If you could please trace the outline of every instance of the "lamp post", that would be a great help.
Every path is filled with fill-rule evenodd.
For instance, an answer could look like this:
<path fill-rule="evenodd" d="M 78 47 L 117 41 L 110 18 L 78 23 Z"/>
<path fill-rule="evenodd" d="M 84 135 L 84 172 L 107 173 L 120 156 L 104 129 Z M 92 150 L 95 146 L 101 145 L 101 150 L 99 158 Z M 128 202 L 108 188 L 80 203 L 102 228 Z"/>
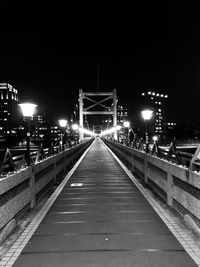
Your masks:
<path fill-rule="evenodd" d="M 77 131 L 79 127 L 78 124 L 73 124 L 72 127 L 73 130 L 76 131 Z"/>
<path fill-rule="evenodd" d="M 154 143 L 158 141 L 158 136 L 156 135 L 155 134 L 152 138 L 154 142 Z"/>
<path fill-rule="evenodd" d="M 125 121 L 124 120 L 123 125 L 126 129 L 126 145 L 129 144 L 129 134 L 130 122 L 129 121 Z"/>
<path fill-rule="evenodd" d="M 64 129 L 65 127 L 66 129 L 67 124 L 67 120 L 63 119 L 60 119 L 59 122 L 60 127 Z M 61 130 L 61 139 L 62 151 L 64 151 L 64 134 Z"/>
<path fill-rule="evenodd" d="M 74 140 L 76 145 L 77 145 L 76 134 L 76 133 L 78 130 L 79 129 L 79 125 L 75 123 L 73 125 L 72 123 L 73 137 Z"/>
<path fill-rule="evenodd" d="M 19 104 L 20 108 L 21 108 L 23 116 L 28 120 L 27 134 L 26 138 L 27 142 L 27 147 L 26 156 L 27 164 L 29 167 L 31 163 L 30 148 L 30 122 L 31 118 L 33 115 L 35 111 L 35 109 L 37 106 L 37 105 L 30 103 L 21 103 L 23 104 Z"/>
<path fill-rule="evenodd" d="M 153 112 L 152 110 L 146 109 L 142 111 L 141 111 L 143 119 L 144 119 L 145 125 L 145 137 L 146 147 L 146 151 L 148 150 L 148 146 L 149 140 L 148 131 L 147 122 L 152 118 Z"/>

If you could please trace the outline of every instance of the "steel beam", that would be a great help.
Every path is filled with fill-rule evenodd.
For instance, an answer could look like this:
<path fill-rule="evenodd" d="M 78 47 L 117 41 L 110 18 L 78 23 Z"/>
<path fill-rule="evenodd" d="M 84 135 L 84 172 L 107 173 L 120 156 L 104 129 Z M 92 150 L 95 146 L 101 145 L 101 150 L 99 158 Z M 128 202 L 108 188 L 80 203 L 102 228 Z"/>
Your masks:
<path fill-rule="evenodd" d="M 86 92 L 88 93 L 83 93 L 83 97 L 86 96 L 112 96 L 113 94 L 113 92 Z"/>
<path fill-rule="evenodd" d="M 96 114 L 103 115 L 112 115 L 113 113 L 113 111 L 83 111 L 83 114 L 86 115 L 98 115 Z"/>
<path fill-rule="evenodd" d="M 83 93 L 82 89 L 79 89 L 79 125 L 82 129 L 83 127 Z M 82 141 L 83 139 L 83 132 L 81 131 L 79 131 L 79 140 Z"/>

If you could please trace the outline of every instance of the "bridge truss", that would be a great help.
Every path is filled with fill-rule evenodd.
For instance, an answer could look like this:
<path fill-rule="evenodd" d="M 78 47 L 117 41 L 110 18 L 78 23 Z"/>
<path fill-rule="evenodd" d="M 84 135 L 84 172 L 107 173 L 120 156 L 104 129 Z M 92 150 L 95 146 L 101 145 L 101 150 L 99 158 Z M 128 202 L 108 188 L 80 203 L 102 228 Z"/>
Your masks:
<path fill-rule="evenodd" d="M 113 115 L 113 127 L 117 126 L 117 89 L 113 89 L 113 91 L 111 92 L 85 92 L 84 93 L 82 89 L 79 89 L 79 125 L 82 129 L 83 127 L 83 116 L 86 115 Z M 80 141 L 82 141 L 84 137 L 82 132 L 80 130 L 80 136 L 79 134 Z M 84 101 L 84 100 L 88 100 L 90 104 L 86 107 Z M 104 102 L 107 102 L 108 100 L 112 100 L 112 102 L 110 106 Z M 101 110 L 95 110 L 93 109 L 100 106 Z M 113 138 L 117 139 L 117 137 L 115 133 Z M 100 101 L 98 98 L 100 98 L 101 97 Z"/>

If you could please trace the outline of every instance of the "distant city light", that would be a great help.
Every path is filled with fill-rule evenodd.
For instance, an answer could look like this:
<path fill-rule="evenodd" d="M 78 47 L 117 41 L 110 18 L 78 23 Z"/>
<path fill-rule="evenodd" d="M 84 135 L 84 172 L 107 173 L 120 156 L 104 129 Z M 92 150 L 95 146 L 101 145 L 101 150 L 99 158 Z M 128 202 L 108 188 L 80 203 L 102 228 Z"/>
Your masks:
<path fill-rule="evenodd" d="M 130 122 L 128 121 L 124 121 L 123 126 L 127 128 L 130 127 Z"/>
<path fill-rule="evenodd" d="M 78 124 L 73 124 L 72 127 L 72 129 L 76 131 L 76 129 L 77 131 L 79 127 Z"/>

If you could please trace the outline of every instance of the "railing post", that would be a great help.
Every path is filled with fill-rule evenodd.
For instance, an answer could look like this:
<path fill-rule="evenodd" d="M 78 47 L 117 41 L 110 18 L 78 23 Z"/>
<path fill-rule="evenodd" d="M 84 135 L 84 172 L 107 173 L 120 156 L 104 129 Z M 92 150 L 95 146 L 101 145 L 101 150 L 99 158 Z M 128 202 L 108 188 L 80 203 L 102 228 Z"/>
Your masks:
<path fill-rule="evenodd" d="M 168 184 L 167 193 L 167 204 L 170 206 L 172 206 L 173 199 L 172 196 L 173 182 L 173 178 L 171 174 L 172 173 L 167 172 L 167 186 Z"/>
<path fill-rule="evenodd" d="M 144 176 L 145 184 L 148 184 L 148 166 L 147 159 L 147 155 L 145 152 L 144 157 Z"/>
<path fill-rule="evenodd" d="M 131 168 L 132 174 L 134 171 L 133 158 L 133 150 L 131 150 Z"/>
<path fill-rule="evenodd" d="M 56 174 L 57 173 L 56 168 L 56 160 L 54 157 L 53 164 L 53 180 L 55 185 L 57 183 L 57 179 Z"/>
<path fill-rule="evenodd" d="M 30 171 L 31 172 L 30 175 L 31 175 L 30 178 L 30 183 L 31 199 L 31 209 L 33 209 L 36 205 L 36 194 L 35 181 L 34 166 L 29 167 L 31 168 Z"/>

